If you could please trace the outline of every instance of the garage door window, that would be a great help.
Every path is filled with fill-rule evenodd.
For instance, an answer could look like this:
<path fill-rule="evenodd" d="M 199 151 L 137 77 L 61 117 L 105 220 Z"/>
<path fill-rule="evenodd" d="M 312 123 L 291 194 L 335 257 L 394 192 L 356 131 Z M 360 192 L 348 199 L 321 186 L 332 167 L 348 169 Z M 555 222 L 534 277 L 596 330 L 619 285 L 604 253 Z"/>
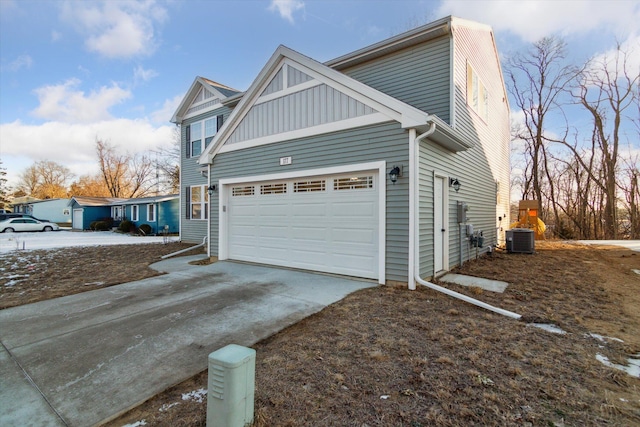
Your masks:
<path fill-rule="evenodd" d="M 243 186 L 239 187 L 233 187 L 232 191 L 232 195 L 233 197 L 244 196 L 250 196 L 255 194 L 255 191 L 254 186 Z"/>
<path fill-rule="evenodd" d="M 311 192 L 326 191 L 326 180 L 306 180 L 304 181 L 300 181 L 294 182 L 294 192 L 296 193 Z"/>
<path fill-rule="evenodd" d="M 264 184 L 260 186 L 260 194 L 264 195 L 273 194 L 285 194 L 287 191 L 287 184 L 285 183 L 279 183 L 275 184 Z"/>
<path fill-rule="evenodd" d="M 342 190 L 372 189 L 373 187 L 373 176 L 360 176 L 358 177 L 350 177 L 338 178 L 334 179 L 334 184 L 333 189 L 337 191 Z"/>

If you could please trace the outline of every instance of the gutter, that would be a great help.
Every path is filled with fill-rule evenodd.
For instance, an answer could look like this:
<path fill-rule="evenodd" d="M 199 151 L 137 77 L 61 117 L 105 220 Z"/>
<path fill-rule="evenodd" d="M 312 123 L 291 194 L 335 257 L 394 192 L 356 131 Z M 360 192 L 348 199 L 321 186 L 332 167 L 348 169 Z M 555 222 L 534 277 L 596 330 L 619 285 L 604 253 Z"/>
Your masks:
<path fill-rule="evenodd" d="M 436 130 L 436 124 L 433 120 L 429 120 L 430 126 L 428 130 L 416 137 L 416 129 L 410 129 L 410 142 L 413 142 L 410 147 L 410 156 L 414 173 L 412 174 L 410 182 L 410 234 L 409 238 L 410 256 L 409 289 L 416 290 L 416 283 L 455 298 L 496 313 L 515 319 L 520 319 L 522 315 L 496 307 L 481 301 L 424 280 L 420 276 L 419 259 L 420 261 L 420 245 L 416 240 L 419 230 L 419 195 L 418 178 L 419 146 L 420 142 L 433 134 Z"/>

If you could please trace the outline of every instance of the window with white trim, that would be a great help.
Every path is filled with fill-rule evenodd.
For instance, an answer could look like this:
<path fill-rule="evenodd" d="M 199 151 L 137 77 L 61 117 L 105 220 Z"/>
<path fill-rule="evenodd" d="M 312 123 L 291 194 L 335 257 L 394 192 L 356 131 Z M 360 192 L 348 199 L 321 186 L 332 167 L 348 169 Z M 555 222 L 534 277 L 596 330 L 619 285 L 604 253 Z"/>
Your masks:
<path fill-rule="evenodd" d="M 111 209 L 111 216 L 114 220 L 119 221 L 123 219 L 124 206 L 112 206 Z"/>
<path fill-rule="evenodd" d="M 131 208 L 131 221 L 135 221 L 133 222 L 139 221 L 139 206 L 137 205 L 132 205 Z"/>
<path fill-rule="evenodd" d="M 467 62 L 467 104 L 486 122 L 488 119 L 488 93 L 484 85 L 471 65 Z"/>
<path fill-rule="evenodd" d="M 222 125 L 222 116 L 214 116 L 191 124 L 187 133 L 188 137 L 188 142 L 187 157 L 195 157 L 200 155 L 212 141 L 221 125 Z"/>
<path fill-rule="evenodd" d="M 190 206 L 190 219 L 202 220 L 203 219 L 208 219 L 209 201 L 209 197 L 206 185 L 201 185 L 197 186 L 190 186 L 190 198 L 189 202 Z"/>
<path fill-rule="evenodd" d="M 155 222 L 156 220 L 156 205 L 154 204 L 148 204 L 147 207 L 147 221 L 151 222 Z"/>

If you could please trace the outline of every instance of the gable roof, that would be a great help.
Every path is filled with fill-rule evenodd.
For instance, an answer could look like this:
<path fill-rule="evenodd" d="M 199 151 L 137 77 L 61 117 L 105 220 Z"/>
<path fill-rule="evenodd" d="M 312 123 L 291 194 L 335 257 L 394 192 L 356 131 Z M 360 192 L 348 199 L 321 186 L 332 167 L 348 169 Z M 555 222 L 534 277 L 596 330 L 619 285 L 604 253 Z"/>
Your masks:
<path fill-rule="evenodd" d="M 201 155 L 198 161 L 201 164 L 211 163 L 216 154 L 220 151 L 225 142 L 261 95 L 265 87 L 282 66 L 286 60 L 295 64 L 310 74 L 316 79 L 352 97 L 366 105 L 385 115 L 391 120 L 399 122 L 403 128 L 414 128 L 419 130 L 426 131 L 431 123 L 437 122 L 437 131 L 431 139 L 444 141 L 444 145 L 455 151 L 465 150 L 471 147 L 472 143 L 468 142 L 456 131 L 434 116 L 379 91 L 340 72 L 299 53 L 287 47 L 280 45 L 265 65 L 252 84 L 216 135 L 213 140 Z M 441 130 L 443 126 L 447 128 L 444 134 Z"/>
<path fill-rule="evenodd" d="M 193 101 L 202 87 L 217 95 L 220 100 L 222 100 L 242 92 L 221 84 L 209 79 L 198 76 L 194 80 L 192 84 L 172 117 L 170 121 L 173 123 L 179 123 L 181 122 Z"/>
<path fill-rule="evenodd" d="M 79 206 L 90 207 L 106 206 L 110 206 L 115 203 L 119 203 L 128 200 L 124 198 L 99 197 L 75 196 L 70 199 L 69 204 L 70 206 L 75 201 Z"/>
<path fill-rule="evenodd" d="M 179 199 L 179 195 L 175 194 L 170 195 L 154 196 L 149 197 L 135 198 L 125 200 L 127 201 L 118 202 L 115 204 L 122 205 L 146 204 L 151 203 L 159 203 L 172 200 Z"/>

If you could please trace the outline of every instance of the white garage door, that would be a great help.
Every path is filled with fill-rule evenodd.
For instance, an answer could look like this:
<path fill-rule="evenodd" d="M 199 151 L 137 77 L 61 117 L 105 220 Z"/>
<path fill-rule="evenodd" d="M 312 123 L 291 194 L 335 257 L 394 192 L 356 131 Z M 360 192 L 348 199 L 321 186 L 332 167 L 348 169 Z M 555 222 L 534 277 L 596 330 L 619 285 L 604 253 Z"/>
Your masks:
<path fill-rule="evenodd" d="M 378 278 L 378 171 L 335 176 L 299 178 L 286 180 L 229 185 L 229 240 L 228 253 L 230 259 L 241 260 L 369 278 Z"/>
<path fill-rule="evenodd" d="M 73 229 L 82 229 L 83 227 L 83 209 L 74 209 L 73 211 L 72 226 Z"/>

